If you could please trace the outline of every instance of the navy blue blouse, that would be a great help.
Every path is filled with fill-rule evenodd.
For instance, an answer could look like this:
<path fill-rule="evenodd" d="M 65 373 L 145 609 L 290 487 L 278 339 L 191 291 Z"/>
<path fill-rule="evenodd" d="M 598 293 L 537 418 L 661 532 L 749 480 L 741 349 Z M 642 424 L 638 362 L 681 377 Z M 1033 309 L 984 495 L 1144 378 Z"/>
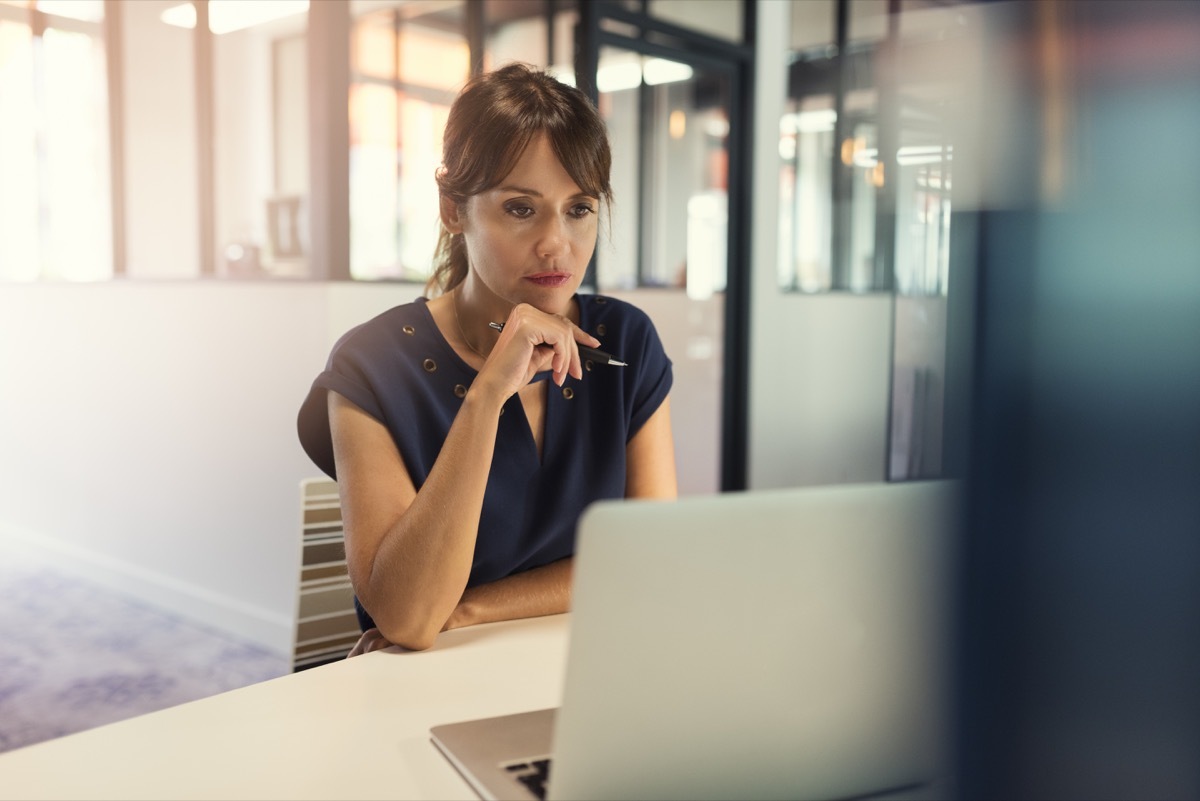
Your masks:
<path fill-rule="evenodd" d="M 515 395 L 506 402 L 501 413 L 468 586 L 486 583 L 573 555 L 577 519 L 586 506 L 597 499 L 624 497 L 626 474 L 626 444 L 666 399 L 673 381 L 671 365 L 651 320 L 642 311 L 624 301 L 593 295 L 578 295 L 580 327 L 601 341 L 601 348 L 629 366 L 586 365 L 582 381 L 568 377 L 562 388 L 549 385 L 541 460 L 520 401 Z M 424 298 L 393 308 L 344 334 L 334 347 L 324 371 L 316 378 L 298 416 L 301 445 L 320 469 L 336 479 L 325 392 L 336 391 L 382 423 L 389 431 L 418 490 L 428 476 L 476 372 L 457 355 L 436 326 Z M 374 624 L 359 610 L 364 629 Z M 547 371 L 534 380 L 548 379 Z"/>

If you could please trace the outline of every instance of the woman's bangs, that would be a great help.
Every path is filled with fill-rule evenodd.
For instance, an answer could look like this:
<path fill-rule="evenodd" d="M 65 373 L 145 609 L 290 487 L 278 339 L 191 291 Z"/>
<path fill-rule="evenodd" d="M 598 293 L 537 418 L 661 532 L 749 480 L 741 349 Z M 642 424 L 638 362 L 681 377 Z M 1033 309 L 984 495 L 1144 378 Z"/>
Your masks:
<path fill-rule="evenodd" d="M 578 133 L 562 129 L 546 129 L 553 150 L 566 171 L 584 193 L 588 196 L 607 201 L 611 193 L 608 183 L 608 172 L 604 165 L 604 152 L 590 143 L 586 137 L 579 137 Z"/>

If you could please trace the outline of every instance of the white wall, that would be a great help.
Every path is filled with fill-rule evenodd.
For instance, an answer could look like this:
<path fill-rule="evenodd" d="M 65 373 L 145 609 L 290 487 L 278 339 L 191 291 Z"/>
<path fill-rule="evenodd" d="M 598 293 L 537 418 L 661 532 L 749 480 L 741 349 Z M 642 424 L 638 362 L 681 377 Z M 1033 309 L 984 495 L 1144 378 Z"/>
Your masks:
<path fill-rule="evenodd" d="M 296 600 L 299 547 L 299 480 L 319 474 L 298 444 L 295 421 L 299 405 L 337 337 L 352 325 L 417 293 L 413 287 L 327 285 L 318 283 L 160 282 L 140 283 L 8 285 L 0 293 L 0 453 L 0 535 L 56 554 L 63 566 L 149 602 L 285 652 L 289 650 Z"/>
<path fill-rule="evenodd" d="M 295 594 L 300 478 L 315 473 L 295 439 L 295 412 L 327 346 L 328 293 L 319 285 L 113 284 L 92 285 L 14 285 L 0 291 L 0 453 L 0 533 L 58 551 L 64 564 L 146 600 L 287 651 Z"/>
<path fill-rule="evenodd" d="M 757 336 L 753 343 L 750 443 L 748 485 L 757 488 L 884 481 L 885 475 L 892 307 L 890 295 L 783 296 L 763 301 L 753 323 Z"/>

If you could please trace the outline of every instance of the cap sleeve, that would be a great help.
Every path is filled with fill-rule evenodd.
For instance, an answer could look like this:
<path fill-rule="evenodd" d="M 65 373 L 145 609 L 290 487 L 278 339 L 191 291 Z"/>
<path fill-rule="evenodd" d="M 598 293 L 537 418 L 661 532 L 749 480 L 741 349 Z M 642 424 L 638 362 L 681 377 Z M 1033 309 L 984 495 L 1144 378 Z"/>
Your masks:
<path fill-rule="evenodd" d="M 346 333 L 333 348 L 325 368 L 314 381 L 299 411 L 297 425 L 300 442 L 308 456 L 326 474 L 336 480 L 336 473 L 327 401 L 328 392 L 333 391 L 343 396 L 377 420 L 383 422 L 384 414 L 378 397 L 373 389 L 366 360 L 369 353 L 359 326 Z"/>

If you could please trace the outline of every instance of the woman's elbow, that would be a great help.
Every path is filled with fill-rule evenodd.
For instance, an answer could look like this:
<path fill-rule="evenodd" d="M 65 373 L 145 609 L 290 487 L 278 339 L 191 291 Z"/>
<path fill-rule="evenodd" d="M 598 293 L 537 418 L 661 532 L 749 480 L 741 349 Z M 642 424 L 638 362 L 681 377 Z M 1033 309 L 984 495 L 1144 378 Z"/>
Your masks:
<path fill-rule="evenodd" d="M 376 625 L 387 640 L 394 644 L 413 651 L 421 651 L 429 649 L 435 642 L 441 627 L 428 621 L 414 620 L 396 620 L 392 621 L 375 619 Z"/>
<path fill-rule="evenodd" d="M 436 633 L 432 635 L 427 635 L 423 634 L 419 637 L 410 638 L 406 637 L 400 639 L 394 643 L 410 651 L 423 651 L 429 649 L 433 645 L 436 640 Z"/>
<path fill-rule="evenodd" d="M 454 607 L 448 598 L 439 596 L 437 592 L 427 591 L 400 597 L 383 595 L 377 592 L 369 592 L 365 586 L 358 596 L 362 604 L 384 637 L 393 644 L 415 651 L 426 650 L 432 646 L 445 625 L 448 616 Z M 450 612 L 445 611 L 448 605 Z"/>

